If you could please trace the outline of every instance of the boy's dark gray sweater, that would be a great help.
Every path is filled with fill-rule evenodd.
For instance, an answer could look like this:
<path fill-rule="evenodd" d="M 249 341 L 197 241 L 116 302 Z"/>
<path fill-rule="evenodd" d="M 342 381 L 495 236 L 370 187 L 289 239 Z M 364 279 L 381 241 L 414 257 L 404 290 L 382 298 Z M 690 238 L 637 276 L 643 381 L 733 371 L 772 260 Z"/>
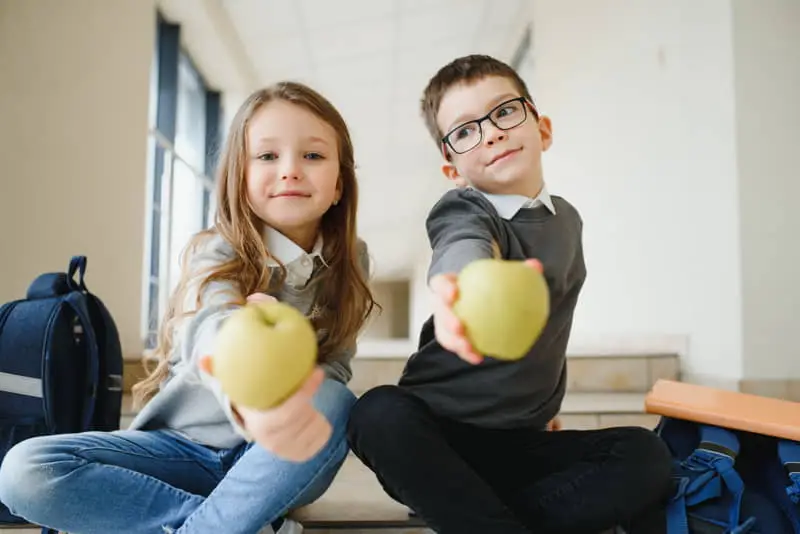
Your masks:
<path fill-rule="evenodd" d="M 447 192 L 433 208 L 427 220 L 427 229 L 433 252 L 429 277 L 442 273 L 457 273 L 472 260 L 493 256 L 493 242 L 497 243 L 503 258 L 518 260 L 534 258 L 542 262 L 550 293 L 550 317 L 539 339 L 524 358 L 513 363 L 487 358 L 479 365 L 468 364 L 436 342 L 432 317 L 427 320 L 421 331 L 418 350 L 409 360 L 399 383 L 426 402 L 436 414 L 470 424 L 491 428 L 544 427 L 559 411 L 566 387 L 565 355 L 575 307 L 586 273 L 582 249 L 582 221 L 576 209 L 563 198 L 552 196 L 555 215 L 544 206 L 520 209 L 510 220 L 501 218 L 494 206 L 483 194 L 472 189 L 458 189 Z"/>

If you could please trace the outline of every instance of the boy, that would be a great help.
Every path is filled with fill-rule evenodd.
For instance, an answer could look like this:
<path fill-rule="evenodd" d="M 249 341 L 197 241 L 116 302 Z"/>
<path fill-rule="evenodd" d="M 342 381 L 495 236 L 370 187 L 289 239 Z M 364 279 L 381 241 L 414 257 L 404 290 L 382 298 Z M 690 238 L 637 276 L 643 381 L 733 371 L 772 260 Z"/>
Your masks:
<path fill-rule="evenodd" d="M 435 297 L 435 312 L 422 328 L 418 351 L 409 359 L 398 386 L 382 386 L 364 394 L 350 413 L 349 436 L 354 453 L 375 473 L 389 495 L 413 509 L 437 534 L 595 533 L 621 525 L 630 534 L 665 532 L 663 503 L 670 489 L 670 454 L 656 434 L 640 428 L 619 428 L 591 431 L 546 431 L 559 410 L 566 386 L 565 354 L 575 306 L 586 275 L 581 243 L 582 221 L 576 209 L 562 198 L 547 194 L 540 156 L 552 143 L 551 121 L 539 114 L 523 81 L 510 66 L 487 56 L 466 56 L 447 64 L 432 78 L 424 92 L 422 110 L 428 129 L 445 157 L 442 171 L 459 186 L 445 194 L 430 212 L 426 225 L 433 252 L 428 278 Z M 475 353 L 451 307 L 457 295 L 455 276 L 468 262 L 498 254 L 507 259 L 527 261 L 531 268 L 543 269 L 550 291 L 551 314 L 540 337 L 523 360 L 504 362 Z"/>

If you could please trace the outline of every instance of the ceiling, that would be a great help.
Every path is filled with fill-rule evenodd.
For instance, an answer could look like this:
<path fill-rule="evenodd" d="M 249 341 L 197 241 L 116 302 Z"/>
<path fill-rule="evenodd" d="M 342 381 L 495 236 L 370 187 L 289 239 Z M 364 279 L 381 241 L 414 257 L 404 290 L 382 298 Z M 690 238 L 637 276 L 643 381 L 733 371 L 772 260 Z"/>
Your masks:
<path fill-rule="evenodd" d="M 339 109 L 351 128 L 356 154 L 360 192 L 359 233 L 368 242 L 379 278 L 402 278 L 408 276 L 426 246 L 423 218 L 432 204 L 449 185 L 439 171 L 441 164 L 437 148 L 425 130 L 418 110 L 420 96 L 428 79 L 443 65 L 462 54 L 487 53 L 509 62 L 523 32 L 530 0 L 439 0 L 435 2 L 418 0 L 221 0 L 219 4 L 244 51 L 241 60 L 246 62 L 260 85 L 287 79 L 303 81 L 320 91 Z"/>

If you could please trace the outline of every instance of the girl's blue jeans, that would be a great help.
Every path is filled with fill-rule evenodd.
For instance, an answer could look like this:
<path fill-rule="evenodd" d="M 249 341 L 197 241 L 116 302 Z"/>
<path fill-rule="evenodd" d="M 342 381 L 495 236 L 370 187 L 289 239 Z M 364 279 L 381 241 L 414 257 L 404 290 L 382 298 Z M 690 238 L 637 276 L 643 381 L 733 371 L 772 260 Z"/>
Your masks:
<path fill-rule="evenodd" d="M 0 499 L 13 513 L 33 523 L 66 532 L 82 534 L 106 534 L 113 532 L 160 534 L 173 532 L 182 534 L 199 533 L 254 534 L 295 508 L 308 504 L 319 498 L 329 486 L 348 452 L 345 432 L 350 409 L 355 401 L 354 395 L 341 383 L 327 378 L 315 395 L 314 405 L 332 424 L 333 434 L 325 447 L 309 460 L 301 463 L 282 460 L 255 443 L 245 443 L 232 449 L 212 449 L 196 443 L 171 430 L 98 432 L 38 437 L 21 442 L 9 451 L 0 468 Z"/>

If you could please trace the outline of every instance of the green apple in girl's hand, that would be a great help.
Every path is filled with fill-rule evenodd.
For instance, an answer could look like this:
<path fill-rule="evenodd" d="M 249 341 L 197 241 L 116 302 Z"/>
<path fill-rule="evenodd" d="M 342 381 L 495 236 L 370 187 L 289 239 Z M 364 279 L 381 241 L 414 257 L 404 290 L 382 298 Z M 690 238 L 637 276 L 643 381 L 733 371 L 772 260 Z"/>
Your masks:
<path fill-rule="evenodd" d="M 504 360 L 515 360 L 524 357 L 540 335 L 549 315 L 549 292 L 544 276 L 535 268 L 522 261 L 495 259 L 481 259 L 472 262 L 462 269 L 457 278 L 458 295 L 452 310 L 464 325 L 467 338 L 478 353 Z"/>
<path fill-rule="evenodd" d="M 262 410 L 276 406 L 297 390 L 313 370 L 317 360 L 317 337 L 309 320 L 298 310 L 288 304 L 272 301 L 250 303 L 235 312 L 224 322 L 217 335 L 215 353 L 213 357 L 213 375 L 219 380 L 224 391 L 234 404 Z"/>

